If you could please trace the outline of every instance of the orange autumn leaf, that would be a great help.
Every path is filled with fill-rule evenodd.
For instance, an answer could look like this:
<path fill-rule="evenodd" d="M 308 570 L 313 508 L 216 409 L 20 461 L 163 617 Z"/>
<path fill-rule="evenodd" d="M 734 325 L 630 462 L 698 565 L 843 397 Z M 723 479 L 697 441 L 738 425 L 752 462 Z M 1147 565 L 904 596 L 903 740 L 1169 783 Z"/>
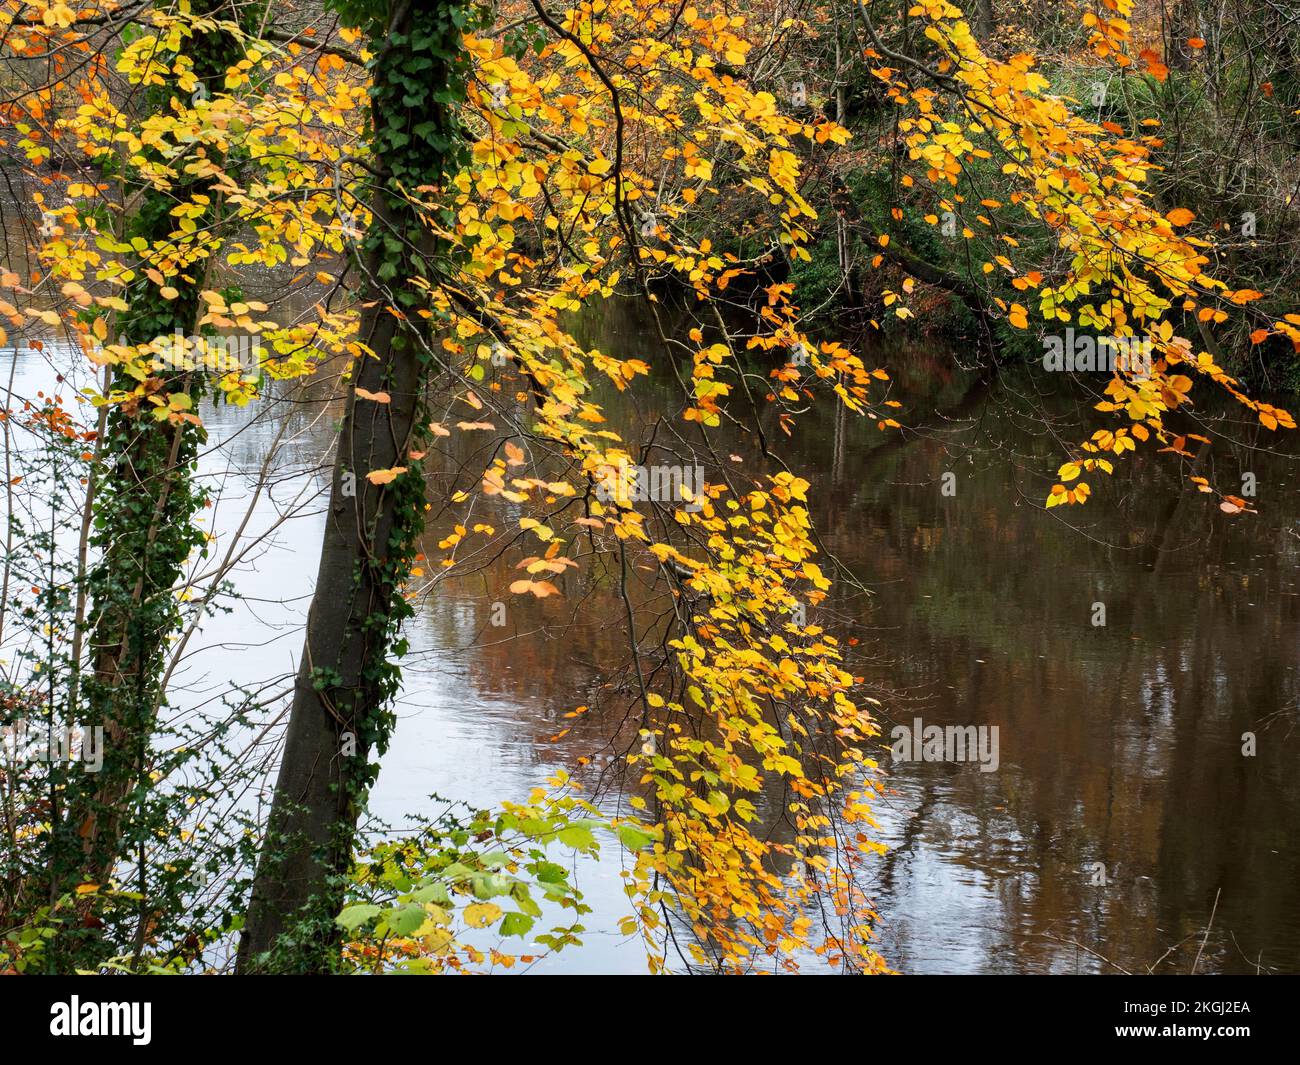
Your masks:
<path fill-rule="evenodd" d="M 382 485 L 391 483 L 401 474 L 407 472 L 407 467 L 394 467 L 390 468 L 372 471 L 367 474 L 367 479 L 371 484 Z"/>
<path fill-rule="evenodd" d="M 551 595 L 561 595 L 559 589 L 549 581 L 533 581 L 525 579 L 521 579 L 511 583 L 509 590 L 515 594 L 529 593 L 538 598 L 545 598 Z"/>
<path fill-rule="evenodd" d="M 1163 63 L 1155 52 L 1149 49 L 1145 49 L 1138 55 L 1145 65 L 1148 73 L 1162 83 L 1167 79 L 1169 68 Z"/>

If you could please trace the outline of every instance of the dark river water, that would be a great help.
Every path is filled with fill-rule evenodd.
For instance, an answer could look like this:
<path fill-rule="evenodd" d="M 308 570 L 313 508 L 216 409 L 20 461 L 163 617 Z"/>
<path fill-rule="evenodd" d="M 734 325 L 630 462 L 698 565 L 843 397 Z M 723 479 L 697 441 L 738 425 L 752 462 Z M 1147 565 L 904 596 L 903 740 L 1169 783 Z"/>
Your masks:
<path fill-rule="evenodd" d="M 1230 517 L 1188 486 L 1173 455 L 1129 455 L 1083 508 L 1042 509 L 1064 442 L 1104 425 L 1088 396 L 1104 385 L 1017 368 L 990 379 L 960 368 L 962 353 L 924 345 L 866 354 L 891 365 L 906 431 L 885 433 L 824 403 L 779 446 L 790 468 L 812 480 L 811 511 L 827 552 L 853 577 L 817 617 L 852 643 L 852 666 L 879 700 L 887 787 L 878 809 L 878 838 L 889 846 L 863 885 L 877 904 L 881 953 L 901 973 L 1172 971 L 1300 971 L 1300 733 L 1300 581 L 1296 441 L 1265 432 L 1225 409 L 1201 472 L 1232 491 L 1253 473 L 1259 513 Z M 479 804 L 521 798 L 556 770 L 591 758 L 587 775 L 603 802 L 618 803 L 617 756 L 627 743 L 618 693 L 601 689 L 604 666 L 627 658 L 627 638 L 607 580 L 573 577 L 561 599 L 527 603 L 504 593 L 522 551 L 515 549 L 459 579 L 429 584 L 413 623 L 397 730 L 371 805 L 395 823 L 408 811 L 437 809 L 431 793 Z M 212 441 L 202 469 L 218 502 L 208 516 L 219 553 L 242 531 L 237 603 L 206 623 L 177 674 L 178 705 L 198 708 L 235 684 L 292 676 L 322 528 L 318 502 L 335 410 L 270 397 L 252 408 L 207 410 Z M 579 884 L 595 908 L 586 944 L 545 963 L 558 972 L 643 972 L 641 948 L 615 931 L 624 903 L 615 853 L 578 869 Z M 889 761 L 889 728 L 919 718 L 926 724 L 997 726 L 1000 747 L 996 772 L 970 764 Z M 593 345 L 654 360 L 643 318 L 616 305 L 582 325 Z M 53 342 L 43 351 L 0 349 L 0 378 L 16 356 L 15 393 L 29 396 L 80 359 Z M 667 381 L 609 401 L 612 420 L 645 421 L 673 393 Z M 721 436 L 720 450 L 758 468 L 753 440 Z M 491 603 L 508 600 L 508 625 L 490 626 Z M 253 487 L 269 454 L 269 479 L 255 499 Z M 562 715 L 580 704 L 593 709 L 576 722 Z M 1255 754 L 1242 754 L 1245 733 L 1254 735 Z M 87 383 L 71 372 L 65 390 Z"/>

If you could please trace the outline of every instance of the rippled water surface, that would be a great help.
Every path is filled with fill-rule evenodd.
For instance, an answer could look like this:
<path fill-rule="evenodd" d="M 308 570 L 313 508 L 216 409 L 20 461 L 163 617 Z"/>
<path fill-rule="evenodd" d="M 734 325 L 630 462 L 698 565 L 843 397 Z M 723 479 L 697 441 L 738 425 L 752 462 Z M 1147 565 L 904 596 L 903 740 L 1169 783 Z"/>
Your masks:
<path fill-rule="evenodd" d="M 853 644 L 854 666 L 877 692 L 886 722 L 997 726 L 1000 767 L 986 774 L 975 765 L 901 763 L 890 767 L 878 835 L 890 848 L 870 869 L 883 953 L 902 972 L 1189 971 L 1200 951 L 1199 971 L 1300 970 L 1300 788 L 1297 784 L 1300 603 L 1296 442 L 1231 421 L 1202 462 L 1205 475 L 1233 487 L 1248 470 L 1259 482 L 1259 514 L 1230 517 L 1188 487 L 1171 456 L 1145 453 L 1124 462 L 1084 508 L 1041 509 L 1060 455 L 1053 440 L 1079 440 L 1100 424 L 1079 387 L 1021 369 L 991 381 L 957 368 L 953 352 L 923 348 L 889 354 L 911 429 L 892 435 L 826 408 L 806 417 L 782 455 L 813 482 L 812 511 L 825 547 L 862 585 L 842 588 L 824 619 Z M 483 804 L 523 796 L 556 769 L 588 756 L 599 770 L 627 740 L 615 693 L 600 697 L 603 667 L 626 660 L 627 637 L 598 574 L 566 586 L 563 601 L 511 602 L 509 625 L 494 629 L 487 620 L 521 553 L 516 549 L 467 578 L 439 583 L 420 598 L 395 737 L 373 798 L 375 812 L 390 819 L 435 806 L 431 793 Z M 336 411 L 325 398 L 284 394 L 253 410 L 208 410 L 211 443 L 202 467 L 218 503 L 207 515 L 220 553 L 243 527 L 237 603 L 207 622 L 186 656 L 183 706 L 293 673 L 321 530 L 318 499 Z M 612 930 L 623 909 L 616 858 L 583 870 L 580 883 L 597 909 L 588 943 L 547 963 L 563 971 L 641 971 L 640 951 Z M 48 389 L 72 353 L 49 344 L 44 352 L 0 350 L 4 378 L 16 356 L 15 393 Z M 647 355 L 644 322 L 614 307 L 587 328 L 606 351 Z M 723 441 L 745 464 L 759 461 L 750 440 Z M 613 396 L 610 415 L 634 421 L 647 415 Z M 579 703 L 595 709 L 576 723 L 561 716 Z M 1258 755 L 1242 756 L 1243 733 L 1256 734 Z M 1105 604 L 1106 625 L 1094 626 L 1095 603 Z M 940 491 L 947 472 L 956 493 Z"/>

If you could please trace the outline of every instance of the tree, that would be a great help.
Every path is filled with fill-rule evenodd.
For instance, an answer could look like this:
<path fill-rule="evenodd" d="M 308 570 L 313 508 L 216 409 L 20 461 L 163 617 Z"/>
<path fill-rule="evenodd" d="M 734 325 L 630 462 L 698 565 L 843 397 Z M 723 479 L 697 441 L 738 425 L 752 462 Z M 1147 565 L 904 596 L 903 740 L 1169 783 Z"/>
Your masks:
<path fill-rule="evenodd" d="M 265 373 L 292 376 L 309 368 L 297 330 L 268 328 L 265 336 L 281 349 L 271 359 L 251 338 L 263 331 L 254 315 L 267 305 L 243 301 L 238 284 L 218 288 L 227 238 L 245 225 L 272 236 L 273 249 L 237 244 L 247 254 L 283 257 L 284 234 L 273 221 L 294 214 L 299 249 L 322 237 L 311 216 L 327 193 L 284 204 L 284 192 L 313 164 L 313 149 L 293 125 L 293 101 L 232 95 L 271 50 L 251 40 L 245 27 L 260 22 L 256 4 L 166 4 L 146 13 L 137 5 L 110 4 L 80 20 L 61 4 L 8 20 L 4 40 L 17 58 L 48 63 L 49 80 L 6 98 L 3 117 L 31 168 L 59 160 L 60 172 L 43 182 L 63 187 L 65 203 L 41 216 L 32 275 L 6 271 L 0 282 L 19 293 L 23 308 L 0 303 L 11 324 L 62 327 L 104 375 L 97 426 L 80 437 L 92 448 L 79 456 L 85 473 L 73 616 L 56 628 L 62 647 L 47 665 L 50 727 L 104 734 L 103 765 L 88 774 L 79 765 L 51 765 L 43 854 L 24 866 L 21 906 L 58 905 L 75 891 L 80 922 L 55 942 L 54 966 L 101 964 L 105 945 L 134 941 L 136 961 L 159 914 L 185 911 L 192 859 L 152 866 L 146 853 L 167 838 L 183 799 L 158 784 L 186 758 L 156 750 L 156 732 L 174 662 L 172 644 L 192 622 L 182 612 L 188 563 L 206 550 L 208 534 L 197 520 L 208 498 L 193 476 L 196 453 L 206 437 L 196 407 L 204 395 L 247 404 Z M 92 915 L 128 862 L 135 861 L 139 898 Z M 257 175 L 245 191 L 230 176 L 240 171 Z M 43 289 L 59 292 L 58 311 L 49 309 Z M 295 140 L 293 154 L 277 155 L 283 137 Z M 219 330 L 243 333 L 229 345 Z M 318 336 L 329 345 L 328 315 Z"/>
<path fill-rule="evenodd" d="M 853 680 L 833 664 L 837 654 L 816 628 L 783 619 L 799 605 L 788 582 L 809 582 L 814 602 L 828 585 L 810 556 L 800 479 L 785 474 L 726 505 L 752 515 L 724 520 L 708 496 L 676 497 L 668 510 L 706 561 L 651 538 L 626 486 L 634 464 L 591 396 L 591 367 L 623 388 L 649 367 L 585 351 L 558 323 L 558 312 L 611 292 L 619 274 L 614 251 L 628 248 L 643 286 L 657 273 L 685 281 L 708 304 L 746 269 L 735 255 L 711 255 L 708 240 L 672 231 L 694 202 L 722 197 L 711 181 L 717 165 L 752 194 L 781 244 L 799 256 L 807 207 L 798 192 L 798 164 L 785 137 L 824 141 L 841 135 L 832 123 L 806 124 L 780 114 L 772 97 L 715 74 L 713 52 L 739 60 L 750 46 L 737 34 L 712 32 L 704 12 L 682 19 L 680 51 L 650 34 L 673 30 L 674 16 L 655 4 L 622 3 L 606 12 L 612 21 L 595 33 L 582 10 L 556 16 L 535 8 L 552 41 L 540 44 L 535 74 L 504 44 L 473 36 L 466 44 L 477 65 L 470 117 L 476 131 L 469 168 L 453 175 L 450 156 L 424 158 L 403 184 L 424 197 L 398 210 L 391 185 L 373 213 L 369 241 L 387 241 L 366 272 L 371 316 L 444 313 L 442 348 L 452 369 L 441 404 L 485 409 L 476 387 L 490 366 L 516 370 L 530 415 L 489 400 L 527 446 L 550 451 L 576 474 L 577 482 L 513 475 L 525 452 L 510 441 L 484 472 L 481 490 L 526 504 L 535 493 L 584 505 L 576 525 L 627 566 L 634 547 L 685 601 L 716 598 L 718 617 L 685 610 L 665 697 L 641 678 L 639 700 L 657 818 L 672 840 L 641 852 L 631 885 L 643 927 L 662 937 L 668 930 L 655 914 L 670 899 L 698 928 L 697 958 L 728 969 L 746 964 L 750 931 L 729 931 L 723 912 L 752 911 L 758 936 L 794 928 L 782 952 L 797 950 L 812 922 L 780 898 L 781 879 L 769 864 L 775 848 L 745 827 L 755 808 L 742 793 L 765 787 L 760 765 L 792 780 L 796 794 L 831 799 L 873 727 L 844 696 Z M 352 519 L 328 534 L 270 831 L 242 952 L 244 968 L 328 969 L 337 959 L 337 933 L 326 922 L 337 909 L 359 805 L 372 770 L 357 767 L 387 736 L 385 638 L 392 640 L 424 498 L 410 467 L 426 445 L 407 439 L 410 405 L 430 379 L 418 366 L 430 341 L 411 339 L 400 359 L 372 341 L 378 359 L 361 361 L 336 466 L 332 513 L 351 519 L 356 507 L 377 525 L 367 545 L 356 541 Z M 787 288 L 770 288 L 765 330 L 750 345 L 789 351 L 858 410 L 871 378 L 857 358 L 833 343 L 815 348 L 799 329 Z M 720 367 L 737 355 L 724 328 L 717 343 L 697 331 L 685 417 L 702 431 L 718 423 L 729 386 L 716 381 Z M 443 131 L 437 115 L 375 107 L 375 135 L 385 167 L 400 166 L 405 150 L 427 151 L 414 130 Z M 373 98 L 389 100 L 402 68 L 407 33 L 370 12 Z M 686 105 L 712 122 L 679 139 L 673 112 L 633 111 L 624 96 L 664 92 Z M 675 686 L 727 736 L 721 745 L 678 737 L 671 719 L 689 712 L 672 692 Z M 560 573 L 574 563 L 559 554 L 562 538 L 541 520 L 527 517 L 520 525 L 550 545 L 545 558 L 529 560 L 529 574 Z M 829 866 L 805 899 L 824 896 L 851 916 L 861 911 L 849 878 Z M 638 83 L 611 71 L 616 57 L 654 46 L 662 63 Z M 847 916 L 847 931 L 834 950 L 877 967 L 862 918 Z M 796 859 L 821 838 L 819 818 L 796 799 L 787 813 L 808 839 L 789 848 Z M 358 433 L 358 412 L 376 411 L 397 428 L 383 448 Z M 662 192 L 633 163 L 665 157 L 682 168 Z M 460 254 L 427 243 L 429 227 L 442 234 L 446 207 L 453 208 Z M 849 789 L 831 819 L 866 817 L 861 793 Z M 722 648 L 738 636 L 751 649 L 720 665 L 699 641 Z M 550 580 L 516 580 L 515 594 L 555 595 Z M 628 616 L 629 648 L 641 674 L 640 622 Z M 569 139 L 594 128 L 612 131 L 585 150 Z M 418 265 L 412 250 L 457 266 L 454 273 Z M 415 217 L 427 227 L 395 244 L 390 237 Z M 703 33 L 711 51 L 694 57 L 684 42 Z M 461 421 L 456 432 L 492 431 L 494 423 Z M 543 248 L 529 247 L 523 224 L 536 224 Z M 550 70 L 572 71 L 577 97 Z M 395 535 L 385 523 L 395 504 L 402 523 Z M 689 786 L 683 767 L 696 764 L 705 771 Z M 453 432 L 439 420 L 429 428 L 435 439 Z M 763 657 L 779 647 L 789 652 L 779 665 Z M 791 405 L 800 397 L 787 382 L 779 390 Z M 777 708 L 801 706 L 787 726 Z M 354 498 L 344 492 L 351 473 L 359 490 Z M 392 567 L 368 580 L 365 566 Z M 717 163 L 700 151 L 713 140 Z M 789 634 L 808 643 L 791 653 Z M 411 292 L 391 290 L 408 275 Z M 834 723 L 839 741 L 819 735 Z"/>
<path fill-rule="evenodd" d="M 1002 62 L 985 55 L 959 8 L 940 0 L 918 4 L 937 54 L 924 60 L 887 46 L 864 9 L 863 24 L 873 58 L 900 64 L 873 69 L 905 116 L 897 124 L 911 159 L 921 164 L 939 210 L 961 217 L 964 239 L 975 239 L 977 224 L 991 250 L 983 272 L 1004 271 L 1017 293 L 1035 293 L 1040 317 L 1054 329 L 1073 322 L 1145 357 L 1120 360 L 1097 409 L 1126 421 L 1117 429 L 1098 429 L 1060 469 L 1046 506 L 1085 503 L 1092 489 L 1081 473 L 1113 473 L 1112 459 L 1151 439 L 1188 459 L 1187 440 L 1204 441 L 1202 434 L 1169 432 L 1163 416 L 1186 404 L 1194 380 L 1180 369 L 1209 378 L 1253 412 L 1267 429 L 1295 428 L 1290 413 L 1247 396 L 1219 362 L 1220 354 L 1207 328 L 1262 297 L 1262 293 L 1217 279 L 1206 270 L 1208 242 L 1181 233 L 1196 217 L 1183 206 L 1162 211 L 1147 187 L 1157 136 L 1130 138 L 1115 122 L 1095 122 L 1073 112 L 1024 54 Z M 1106 12 L 1085 14 L 1093 53 L 1126 71 L 1135 64 L 1127 53 L 1132 0 L 1106 0 Z M 1033 227 L 1045 227 L 1067 264 L 1057 277 L 1017 268 L 1012 259 L 1021 241 L 1002 230 L 1017 226 L 1007 215 L 1027 217 Z M 998 161 L 1008 184 L 1005 201 L 983 197 L 973 219 L 965 216 L 967 197 L 955 193 L 968 167 L 982 160 Z M 991 296 L 1014 329 L 1028 330 L 1030 310 L 1018 301 Z M 1286 319 L 1259 327 L 1256 342 L 1274 334 L 1300 344 L 1300 330 Z M 1162 82 L 1168 71 L 1151 51 L 1138 56 L 1153 80 Z M 1238 513 L 1248 505 L 1237 496 L 1224 495 L 1220 506 Z M 1181 335 L 1173 316 L 1181 311 L 1196 334 Z M 882 250 L 891 243 L 888 233 L 878 236 Z M 925 221 L 937 226 L 940 217 L 932 210 Z M 911 188 L 914 178 L 906 174 L 899 184 Z M 950 98 L 953 117 L 940 108 Z M 894 313 L 911 314 L 901 301 Z M 900 298 L 887 292 L 887 305 Z"/>
<path fill-rule="evenodd" d="M 24 306 L 0 308 L 15 325 L 41 321 L 78 339 L 111 383 L 96 394 L 95 450 L 82 460 L 58 410 L 39 412 L 42 433 L 95 476 L 89 513 L 102 519 L 73 587 L 92 591 L 93 612 L 75 608 L 70 648 L 56 606 L 61 580 L 48 579 L 51 664 L 21 691 L 51 714 L 86 695 L 121 750 L 104 781 L 44 782 L 54 798 L 51 836 L 80 865 L 50 882 L 98 921 L 128 870 L 143 887 L 95 938 L 131 943 L 130 968 L 152 964 L 144 956 L 164 912 L 175 934 L 190 932 L 166 819 L 178 809 L 157 736 L 171 675 L 165 647 L 181 628 L 177 600 L 196 590 L 202 609 L 217 588 L 190 589 L 185 558 L 204 549 L 190 467 L 202 433 L 197 400 L 210 393 L 250 403 L 268 377 L 308 376 L 331 355 L 348 362 L 325 531 L 282 758 L 240 943 L 238 969 L 301 972 L 444 971 L 476 965 L 474 947 L 456 943 L 452 912 L 469 928 L 524 935 L 534 919 L 535 890 L 572 909 L 583 905 L 544 853 L 550 845 L 590 854 L 607 829 L 626 851 L 627 934 L 640 933 L 652 967 L 794 970 L 811 953 L 849 971 L 879 972 L 874 912 L 859 873 L 879 849 L 871 803 L 881 787 L 873 706 L 822 609 L 833 584 L 854 576 L 820 550 L 807 505 L 816 478 L 784 465 L 780 441 L 816 402 L 899 428 L 898 402 L 881 394 L 888 379 L 807 306 L 805 281 L 833 242 L 837 291 L 861 304 L 851 325 L 906 327 L 926 285 L 955 294 L 979 323 L 991 362 L 999 339 L 1074 326 L 1150 347 L 1151 367 L 1119 366 L 1098 411 L 1121 423 L 1098 431 L 1065 457 L 1046 506 L 1083 503 L 1115 458 L 1146 442 L 1190 458 L 1182 425 L 1194 376 L 1210 377 L 1271 430 L 1293 425 L 1289 413 L 1257 400 L 1225 368 L 1210 329 L 1240 312 L 1262 341 L 1300 342 L 1295 321 L 1259 312 L 1260 294 L 1210 268 L 1213 245 L 1157 178 L 1160 143 L 1055 92 L 1031 56 L 991 57 L 958 7 L 856 5 L 834 24 L 820 8 L 761 9 L 749 19 L 713 2 L 679 8 L 659 0 L 596 0 L 556 9 L 534 0 L 479 26 L 466 4 L 340 0 L 338 33 L 213 21 L 223 8 L 107 6 L 84 27 L 63 4 L 20 22 L 17 52 L 45 57 L 119 44 L 112 59 L 8 100 L 5 114 L 31 164 L 75 154 L 92 180 L 63 180 L 68 196 L 37 246 L 36 279 L 0 276 Z M 404 621 L 440 575 L 502 559 L 493 594 L 567 603 L 584 570 L 608 592 L 604 700 L 625 721 L 613 742 L 626 789 L 614 811 L 576 796 L 582 774 L 556 774 L 557 794 L 501 804 L 415 837 L 377 843 L 361 823 L 393 727 Z M 625 293 L 647 308 L 647 332 L 677 357 L 653 391 L 649 364 L 584 341 L 572 314 Z M 1131 56 L 1128 0 L 1107 0 L 1085 17 L 1092 58 L 1148 92 L 1164 73 L 1154 52 Z M 256 275 L 288 266 L 290 290 L 352 297 L 331 308 L 323 295 L 302 321 L 246 298 L 221 268 Z M 154 330 L 238 330 L 268 347 L 251 371 L 208 370 L 208 343 L 160 344 Z M 422 461 L 459 445 L 457 482 L 431 496 Z M 160 948 L 161 967 L 184 965 L 233 926 L 199 926 L 195 945 Z M 603 399 L 610 389 L 632 393 L 645 421 L 620 420 Z M 724 426 L 752 440 L 761 468 L 719 446 Z M 436 553 L 418 540 L 432 508 L 450 520 Z M 961 250 L 928 262 L 920 236 L 936 228 Z M 27 289 L 57 289 L 57 312 Z M 552 930 L 556 948 L 578 935 L 573 925 Z M 1239 497 L 1221 498 L 1231 513 L 1247 509 Z"/>
<path fill-rule="evenodd" d="M 419 188 L 439 195 L 452 183 L 465 156 L 457 104 L 463 97 L 468 63 L 460 40 L 470 16 L 466 5 L 448 2 L 424 7 L 368 1 L 338 5 L 348 23 L 362 30 L 374 53 L 370 91 L 370 146 L 375 165 L 368 232 L 358 252 L 364 307 L 357 333 L 366 353 L 352 379 L 335 461 L 328 521 L 270 820 L 240 948 L 241 970 L 329 971 L 337 964 L 344 877 L 351 863 L 357 820 L 374 773 L 370 753 L 384 751 L 393 725 L 388 706 L 399 676 L 387 657 L 400 653 L 397 630 L 410 611 L 400 590 L 411 568 L 425 509 L 422 483 L 414 476 L 402 476 L 429 436 L 425 395 L 434 362 L 429 291 L 451 268 L 456 249 L 427 225 L 409 196 Z M 291 952 L 277 942 L 287 929 L 294 944 Z"/>
<path fill-rule="evenodd" d="M 98 557 L 88 576 L 91 619 L 86 636 L 93 672 L 84 685 L 85 709 L 71 707 L 87 728 L 105 730 L 105 766 L 96 776 L 73 775 L 63 796 L 67 813 L 55 819 L 52 895 L 78 883 L 104 883 L 120 859 L 145 846 L 157 822 L 148 816 L 145 778 L 158 708 L 166 697 L 161 685 L 168 640 L 181 627 L 175 589 L 190 553 L 203 545 L 206 533 L 194 523 L 207 498 L 192 477 L 197 451 L 205 438 L 200 421 L 190 413 L 207 386 L 204 370 L 177 369 L 151 378 L 150 403 L 142 406 L 132 365 L 117 366 L 109 388 L 126 398 L 110 406 L 99 448 L 108 461 L 95 486 L 91 545 Z M 127 166 L 123 181 L 141 190 L 117 237 L 124 244 L 142 243 L 165 264 L 166 273 L 148 265 L 126 283 L 116 323 L 119 344 L 141 346 L 197 332 L 207 307 L 201 297 L 209 267 L 208 231 L 221 226 L 224 189 L 200 167 L 169 182 L 160 178 L 170 162 L 164 145 L 152 144 Z M 226 0 L 195 0 L 187 20 L 172 22 L 172 50 L 151 53 L 148 62 L 162 68 L 175 62 L 171 74 L 144 79 L 142 110 L 172 112 L 220 81 L 245 56 L 242 35 L 217 20 L 237 16 L 254 21 L 258 12 L 247 4 L 241 12 Z M 176 205 L 194 207 L 183 215 L 190 223 L 177 232 Z M 158 11 L 164 26 L 177 16 L 175 7 Z M 199 159 L 220 166 L 220 155 L 205 153 Z"/>

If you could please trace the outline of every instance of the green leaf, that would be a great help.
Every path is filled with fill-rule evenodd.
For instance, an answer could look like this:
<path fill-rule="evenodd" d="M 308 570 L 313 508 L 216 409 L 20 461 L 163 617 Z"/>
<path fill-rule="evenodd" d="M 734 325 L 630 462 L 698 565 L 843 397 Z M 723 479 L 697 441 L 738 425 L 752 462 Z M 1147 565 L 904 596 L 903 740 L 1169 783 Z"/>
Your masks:
<path fill-rule="evenodd" d="M 546 862 L 536 864 L 535 871 L 536 880 L 544 884 L 564 883 L 566 879 L 566 871 L 564 867 L 554 863 Z"/>
<path fill-rule="evenodd" d="M 335 919 L 336 923 L 348 931 L 353 931 L 382 912 L 381 907 L 371 904 L 357 904 L 345 908 Z"/>
<path fill-rule="evenodd" d="M 617 828 L 618 837 L 623 846 L 630 850 L 640 850 L 653 842 L 656 837 L 632 825 L 624 825 Z"/>
<path fill-rule="evenodd" d="M 535 923 L 533 918 L 521 913 L 513 912 L 507 914 L 502 921 L 500 927 L 500 933 L 504 936 L 522 936 L 529 932 Z"/>
<path fill-rule="evenodd" d="M 406 904 L 387 912 L 385 919 L 386 923 L 393 933 L 399 936 L 408 936 L 415 932 L 424 922 L 428 916 L 421 906 L 414 904 Z"/>
<path fill-rule="evenodd" d="M 591 828 L 581 824 L 574 824 L 560 831 L 557 836 L 560 842 L 576 850 L 587 851 L 593 848 L 595 844 L 595 838 Z"/>
<path fill-rule="evenodd" d="M 444 906 L 451 904 L 450 893 L 445 885 L 438 880 L 421 886 L 411 893 L 410 897 L 412 901 L 419 903 L 432 903 Z"/>

